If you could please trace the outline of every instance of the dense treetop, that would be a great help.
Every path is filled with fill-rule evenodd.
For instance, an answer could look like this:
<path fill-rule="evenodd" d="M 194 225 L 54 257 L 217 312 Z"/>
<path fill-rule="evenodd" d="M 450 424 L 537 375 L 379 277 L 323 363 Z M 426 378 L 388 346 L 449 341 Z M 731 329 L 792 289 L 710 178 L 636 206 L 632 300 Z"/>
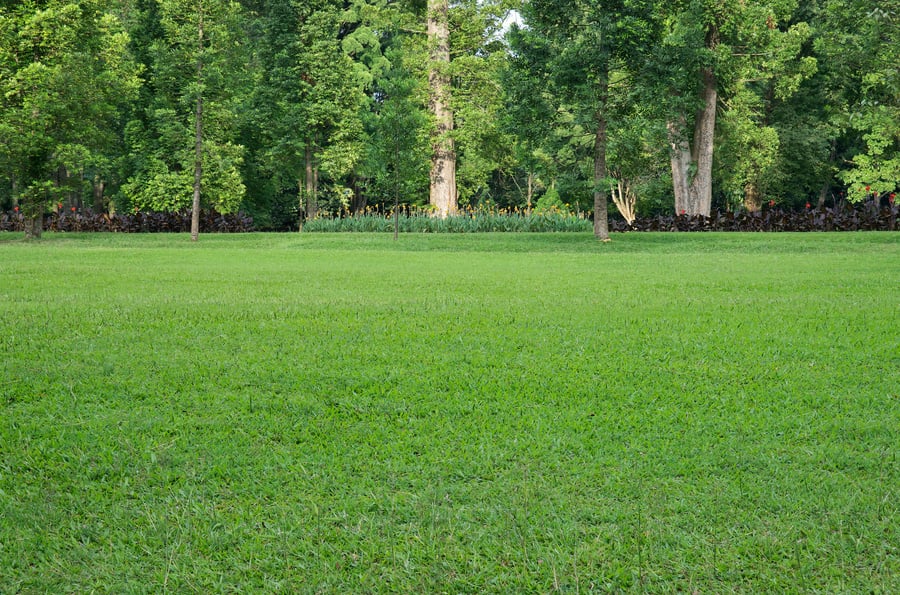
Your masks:
<path fill-rule="evenodd" d="M 772 0 L 749 3 L 732 0 L 429 0 L 29 0 L 0 3 L 0 211 L 16 207 L 29 216 L 71 207 L 110 212 L 187 210 L 197 189 L 203 207 L 251 213 L 261 228 L 285 229 L 322 214 L 432 203 L 441 216 L 459 206 L 594 212 L 603 224 L 609 199 L 623 215 L 759 209 L 771 204 L 791 209 L 849 201 L 892 201 L 900 183 L 900 7 L 898 0 Z"/>

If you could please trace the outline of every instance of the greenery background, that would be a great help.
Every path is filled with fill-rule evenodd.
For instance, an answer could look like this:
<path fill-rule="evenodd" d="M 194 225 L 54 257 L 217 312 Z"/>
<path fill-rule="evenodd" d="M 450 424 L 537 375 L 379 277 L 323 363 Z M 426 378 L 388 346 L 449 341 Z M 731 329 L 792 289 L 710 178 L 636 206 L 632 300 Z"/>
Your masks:
<path fill-rule="evenodd" d="M 432 119 L 428 116 L 426 2 L 417 0 L 30 0 L 0 4 L 0 209 L 47 210 L 185 210 L 191 203 L 197 99 L 203 97 L 203 199 L 205 208 L 250 212 L 262 230 L 296 227 L 300 206 L 314 196 L 325 213 L 400 203 L 422 206 L 427 200 Z M 592 193 L 616 179 L 628 183 L 642 215 L 674 212 L 667 125 L 682 120 L 689 129 L 699 102 L 700 71 L 712 69 L 718 93 L 713 184 L 716 209 L 755 208 L 772 201 L 785 208 L 889 197 L 900 179 L 900 79 L 897 74 L 900 10 L 896 1 L 846 0 L 688 0 L 682 1 L 462 0 L 450 7 L 451 77 L 460 204 L 467 207 L 529 208 L 542 198 L 582 213 L 593 209 Z M 601 117 L 608 130 L 606 175 L 593 179 L 594 135 Z"/>

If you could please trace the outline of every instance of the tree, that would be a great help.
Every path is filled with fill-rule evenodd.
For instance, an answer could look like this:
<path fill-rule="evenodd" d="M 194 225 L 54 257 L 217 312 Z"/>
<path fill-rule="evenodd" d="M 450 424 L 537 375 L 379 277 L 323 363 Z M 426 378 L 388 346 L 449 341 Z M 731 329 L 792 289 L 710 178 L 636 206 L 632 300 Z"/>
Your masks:
<path fill-rule="evenodd" d="M 557 96 L 557 110 L 563 109 L 570 112 L 579 126 L 591 136 L 594 233 L 599 240 L 609 241 L 608 223 L 609 173 L 607 154 L 610 122 L 614 115 L 610 84 L 611 74 L 618 70 L 628 71 L 630 65 L 638 63 L 653 23 L 648 20 L 647 6 L 640 2 L 587 2 L 580 0 L 531 0 L 524 8 L 525 23 L 535 37 L 536 47 L 546 44 L 547 48 L 542 51 L 548 60 L 544 66 Z"/>
<path fill-rule="evenodd" d="M 342 30 L 354 13 L 328 2 L 296 2 L 289 0 L 267 0 L 261 13 L 264 43 L 259 52 L 263 75 L 254 97 L 254 122 L 264 148 L 258 157 L 278 181 L 290 182 L 297 191 L 303 211 L 301 218 L 313 218 L 317 215 L 319 178 L 323 171 L 335 178 L 347 175 L 362 158 L 362 125 L 360 114 L 362 108 L 364 83 L 353 61 L 341 44 Z"/>
<path fill-rule="evenodd" d="M 676 212 L 688 215 L 710 215 L 714 177 L 713 164 L 718 112 L 724 111 L 725 129 L 731 133 L 729 148 L 732 170 L 725 179 L 744 193 L 746 202 L 752 210 L 758 206 L 761 182 L 775 162 L 778 148 L 778 134 L 769 121 L 774 100 L 783 100 L 795 92 L 801 81 L 815 71 L 815 60 L 807 57 L 796 60 L 810 31 L 804 22 L 782 28 L 780 24 L 788 22 L 797 5 L 796 0 L 777 0 L 749 3 L 738 0 L 686 0 L 660 4 L 658 16 L 665 31 L 655 49 L 655 58 L 647 72 L 656 82 L 655 94 L 666 99 L 663 103 L 671 148 L 670 156 Z"/>
<path fill-rule="evenodd" d="M 371 127 L 372 148 L 370 154 L 375 172 L 375 182 L 383 193 L 392 195 L 394 204 L 395 240 L 398 234 L 400 205 L 401 200 L 408 201 L 418 189 L 420 175 L 427 166 L 427 161 L 421 158 L 426 145 L 427 116 L 419 108 L 418 96 L 421 92 L 418 82 L 404 66 L 402 48 L 395 47 L 388 54 L 394 65 L 379 78 L 374 112 Z"/>
<path fill-rule="evenodd" d="M 722 161 L 724 189 L 749 211 L 759 211 L 766 194 L 772 190 L 770 184 L 780 178 L 778 170 L 783 126 L 777 117 L 787 114 L 777 109 L 797 92 L 802 82 L 817 71 L 816 57 L 803 54 L 803 49 L 810 37 L 811 29 L 806 21 L 792 21 L 797 6 L 794 2 L 758 6 L 755 13 L 748 8 L 743 23 L 753 22 L 766 24 L 758 27 L 746 26 L 735 35 L 730 51 L 722 57 L 722 69 L 730 73 L 723 85 L 725 110 L 723 116 L 721 152 L 726 156 Z"/>
<path fill-rule="evenodd" d="M 134 208 L 170 211 L 190 209 L 192 213 L 192 241 L 198 237 L 201 193 L 206 205 L 222 212 L 234 212 L 240 205 L 245 189 L 240 172 L 245 148 L 237 143 L 239 102 L 245 90 L 238 81 L 245 61 L 239 41 L 240 5 L 228 0 L 158 0 L 142 4 L 137 26 L 155 32 L 154 36 L 140 39 L 147 44 L 135 50 L 145 61 L 148 89 L 126 126 L 125 135 L 130 148 L 131 172 L 121 192 Z"/>
<path fill-rule="evenodd" d="M 102 153 L 114 143 L 116 122 L 124 102 L 133 97 L 138 87 L 136 69 L 127 52 L 128 37 L 117 18 L 107 10 L 109 3 L 98 0 L 30 0 L 11 7 L 0 6 L 0 162 L 19 192 L 18 198 L 27 217 L 26 233 L 27 237 L 41 237 L 43 215 L 50 204 L 61 197 L 70 178 L 68 172 L 99 164 L 106 160 Z"/>
<path fill-rule="evenodd" d="M 429 50 L 428 76 L 429 94 L 429 106 L 435 122 L 432 138 L 432 153 L 430 181 L 430 203 L 434 208 L 437 216 L 444 218 L 457 211 L 456 156 L 453 136 L 454 122 L 451 104 L 450 57 L 449 0 L 428 0 L 426 21 Z"/>
<path fill-rule="evenodd" d="M 492 201 L 490 180 L 494 172 L 511 168 L 514 156 L 513 137 L 503 126 L 503 109 L 504 103 L 501 76 L 507 62 L 508 47 L 502 38 L 501 30 L 508 2 L 504 0 L 468 0 L 454 3 L 450 10 L 452 62 L 449 66 L 453 88 L 451 103 L 454 120 L 453 138 L 456 154 L 457 204 L 475 204 Z"/>
<path fill-rule="evenodd" d="M 895 0 L 874 3 L 863 0 L 842 1 L 822 0 L 815 8 L 814 21 L 816 32 L 814 47 L 822 65 L 827 105 L 824 115 L 825 121 L 832 131 L 837 162 L 844 164 L 837 176 L 847 185 L 847 197 L 854 202 L 880 197 L 895 191 L 900 183 L 900 75 L 896 66 L 900 61 L 900 4 Z"/>
<path fill-rule="evenodd" d="M 721 0 L 688 0 L 658 6 L 656 17 L 662 25 L 662 34 L 654 43 L 655 59 L 648 70 L 650 79 L 657 86 L 651 91 L 665 103 L 664 112 L 669 133 L 670 157 L 676 213 L 691 215 L 709 215 L 712 199 L 712 179 L 713 145 L 716 120 L 719 83 L 716 68 L 716 55 L 721 39 L 721 28 L 726 8 L 718 5 Z"/>
<path fill-rule="evenodd" d="M 524 204 L 526 212 L 531 212 L 535 190 L 543 173 L 548 179 L 556 177 L 552 169 L 554 152 L 548 140 L 554 136 L 553 129 L 557 119 L 557 101 L 552 91 L 552 73 L 549 68 L 553 55 L 553 49 L 548 39 L 535 31 L 514 25 L 506 35 L 509 48 L 506 68 L 501 72 L 501 82 L 504 92 L 503 125 L 513 139 L 515 155 L 518 166 L 524 170 Z"/>

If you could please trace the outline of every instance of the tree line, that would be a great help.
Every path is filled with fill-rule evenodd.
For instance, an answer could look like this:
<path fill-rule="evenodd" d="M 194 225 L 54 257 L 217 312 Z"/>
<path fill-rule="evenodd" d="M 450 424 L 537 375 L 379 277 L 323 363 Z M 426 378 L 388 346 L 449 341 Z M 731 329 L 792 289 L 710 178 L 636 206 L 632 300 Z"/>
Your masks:
<path fill-rule="evenodd" d="M 409 205 L 429 208 L 440 218 L 470 207 L 593 213 L 595 235 L 607 238 L 609 204 L 627 221 L 639 214 L 709 215 L 714 209 L 757 211 L 769 204 L 790 208 L 822 206 L 828 202 L 892 201 L 900 178 L 900 7 L 898 0 L 388 0 L 22 0 L 0 4 L 0 209 L 21 209 L 35 235 L 46 211 L 90 208 L 96 212 L 193 211 L 196 222 L 201 208 L 252 214 L 259 228 L 297 228 L 324 212 L 350 214 Z"/>

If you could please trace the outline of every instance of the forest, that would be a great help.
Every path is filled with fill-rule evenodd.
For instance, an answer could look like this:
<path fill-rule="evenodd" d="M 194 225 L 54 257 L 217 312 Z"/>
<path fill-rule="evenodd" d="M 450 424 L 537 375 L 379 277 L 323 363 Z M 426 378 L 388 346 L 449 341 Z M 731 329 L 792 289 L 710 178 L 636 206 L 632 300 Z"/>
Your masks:
<path fill-rule="evenodd" d="M 461 211 L 552 212 L 590 215 L 597 237 L 608 234 L 608 216 L 630 221 L 639 215 L 755 212 L 767 207 L 800 210 L 850 202 L 893 203 L 900 176 L 900 4 L 895 0 L 423 0 L 26 0 L 0 3 L 0 209 L 38 222 L 48 212 L 144 213 L 217 211 L 248 214 L 258 229 L 291 230 L 316 217 L 410 210 L 445 217 Z"/>

